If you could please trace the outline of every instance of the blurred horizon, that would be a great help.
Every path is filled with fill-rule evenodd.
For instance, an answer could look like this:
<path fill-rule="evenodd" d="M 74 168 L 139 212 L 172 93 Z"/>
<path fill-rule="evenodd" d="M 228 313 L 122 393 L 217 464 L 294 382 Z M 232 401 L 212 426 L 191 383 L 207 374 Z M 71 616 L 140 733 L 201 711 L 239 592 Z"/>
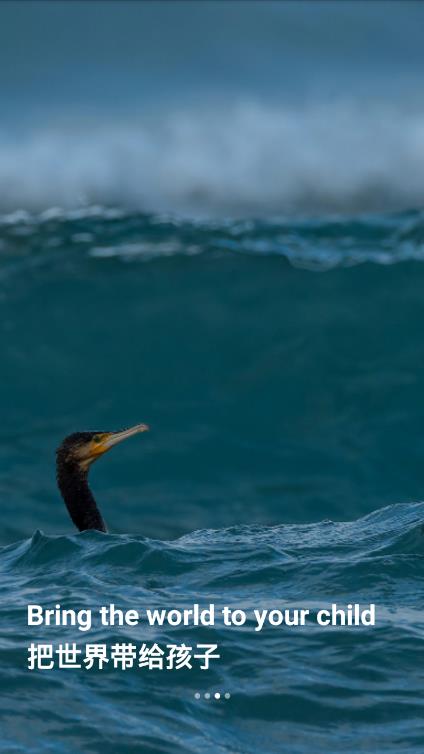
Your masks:
<path fill-rule="evenodd" d="M 35 0 L 24 5 L 8 1 L 0 3 L 0 84 L 7 107 L 0 126 L 0 213 L 24 209 L 41 212 L 55 205 L 70 209 L 91 204 L 121 206 L 146 212 L 171 212 L 188 216 L 256 216 L 298 213 L 389 211 L 420 207 L 424 202 L 424 101 L 421 81 L 424 59 L 421 33 L 424 23 L 424 5 L 414 2 L 166 2 L 55 2 Z"/>

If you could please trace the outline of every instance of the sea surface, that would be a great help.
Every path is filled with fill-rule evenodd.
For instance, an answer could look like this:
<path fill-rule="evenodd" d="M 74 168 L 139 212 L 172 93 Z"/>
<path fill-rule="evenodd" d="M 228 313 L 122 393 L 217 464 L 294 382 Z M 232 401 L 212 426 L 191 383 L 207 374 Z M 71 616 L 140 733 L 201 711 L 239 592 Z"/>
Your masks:
<path fill-rule="evenodd" d="M 424 450 L 424 213 L 419 210 L 268 216 L 245 213 L 241 219 L 207 219 L 89 204 L 78 208 L 12 211 L 0 216 L 0 594 L 1 752 L 136 754 L 220 754 L 340 752 L 423 752 L 423 712 Z M 112 430 L 146 421 L 152 430 L 119 446 L 95 465 L 89 478 L 111 533 L 75 532 L 55 485 L 54 450 L 66 434 L 76 430 Z M 32 643 L 106 643 L 217 645 L 220 656 L 209 667 L 174 670 L 57 668 L 28 670 L 27 647 Z M 111 604 L 123 609 L 210 607 L 244 610 L 248 617 L 243 626 L 153 626 L 103 627 L 97 622 L 87 634 L 72 626 L 27 627 L 26 604 L 92 610 Z M 376 605 L 376 626 L 319 627 L 313 617 L 332 604 Z M 304 627 L 270 626 L 255 632 L 253 609 L 309 608 L 311 619 Z"/>

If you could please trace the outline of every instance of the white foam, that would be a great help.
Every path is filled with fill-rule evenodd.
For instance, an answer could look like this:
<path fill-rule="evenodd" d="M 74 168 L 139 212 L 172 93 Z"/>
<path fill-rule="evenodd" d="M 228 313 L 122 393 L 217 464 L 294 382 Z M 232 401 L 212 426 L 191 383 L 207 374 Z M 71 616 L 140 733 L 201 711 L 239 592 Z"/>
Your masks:
<path fill-rule="evenodd" d="M 86 123 L 57 124 L 22 134 L 13 140 L 0 132 L 0 212 L 12 212 L 23 208 L 32 212 L 48 211 L 51 217 L 58 217 L 63 208 L 84 214 L 84 205 L 114 206 L 154 212 L 175 212 L 193 216 L 254 215 L 325 210 L 347 212 L 405 208 L 424 205 L 424 110 L 397 111 L 385 105 L 341 102 L 299 107 L 268 106 L 245 102 L 212 110 L 194 109 L 169 113 L 159 122 L 151 120 L 112 121 L 104 118 Z"/>

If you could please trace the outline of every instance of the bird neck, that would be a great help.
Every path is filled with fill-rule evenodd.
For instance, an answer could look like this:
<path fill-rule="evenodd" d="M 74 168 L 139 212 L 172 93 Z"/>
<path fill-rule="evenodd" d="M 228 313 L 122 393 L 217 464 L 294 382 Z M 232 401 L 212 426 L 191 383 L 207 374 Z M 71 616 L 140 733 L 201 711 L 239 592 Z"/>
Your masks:
<path fill-rule="evenodd" d="M 84 469 L 76 462 L 71 460 L 62 462 L 58 461 L 57 470 L 57 483 L 71 518 L 76 527 L 81 531 L 92 529 L 107 532 L 106 526 L 102 516 L 98 508 L 94 497 L 88 484 L 88 469 Z"/>

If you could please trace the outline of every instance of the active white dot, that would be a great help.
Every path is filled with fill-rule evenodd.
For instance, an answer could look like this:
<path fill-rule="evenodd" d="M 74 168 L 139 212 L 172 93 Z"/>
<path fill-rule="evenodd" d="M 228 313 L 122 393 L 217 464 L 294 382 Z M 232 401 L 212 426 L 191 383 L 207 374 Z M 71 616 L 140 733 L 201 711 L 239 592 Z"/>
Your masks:
<path fill-rule="evenodd" d="M 214 695 L 215 699 L 219 700 L 221 696 L 220 692 L 216 692 Z"/>
<path fill-rule="evenodd" d="M 195 699 L 198 699 L 196 700 L 200 699 L 200 695 L 201 696 L 199 692 L 196 692 L 194 695 Z"/>

